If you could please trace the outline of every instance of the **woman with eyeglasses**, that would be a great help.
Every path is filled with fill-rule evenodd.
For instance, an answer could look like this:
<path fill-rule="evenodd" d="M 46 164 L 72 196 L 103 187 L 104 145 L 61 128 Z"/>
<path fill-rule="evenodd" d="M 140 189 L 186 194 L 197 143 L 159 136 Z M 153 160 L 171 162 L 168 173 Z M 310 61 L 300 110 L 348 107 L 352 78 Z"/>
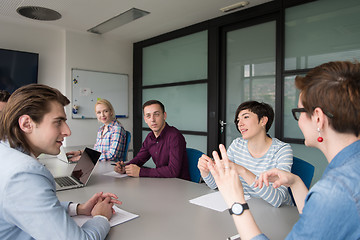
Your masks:
<path fill-rule="evenodd" d="M 275 189 L 281 186 L 291 187 L 300 216 L 300 218 L 286 239 L 360 239 L 360 130 L 360 62 L 328 62 L 313 69 L 304 77 L 296 76 L 295 83 L 300 92 L 298 107 L 292 111 L 305 138 L 305 146 L 314 147 L 322 151 L 329 163 L 321 178 L 309 191 L 298 176 L 278 169 L 272 169 L 261 174 L 257 182 L 259 187 L 272 185 Z M 242 186 L 235 171 L 229 162 L 225 148 L 221 144 L 220 149 L 223 161 L 214 151 L 215 164 L 208 163 L 211 172 L 228 206 L 232 207 L 234 203 L 245 203 Z M 257 226 L 250 210 L 243 210 L 232 216 L 242 240 L 251 239 L 267 239 Z"/>
<path fill-rule="evenodd" d="M 259 188 L 255 186 L 255 181 L 262 172 L 275 168 L 290 172 L 293 161 L 293 156 L 291 146 L 275 138 L 271 138 L 267 133 L 271 127 L 274 117 L 274 112 L 271 106 L 268 104 L 255 101 L 248 101 L 242 103 L 236 110 L 234 122 L 238 130 L 242 136 L 233 140 L 228 149 L 228 156 L 242 183 L 245 194 L 251 197 L 257 198 L 261 198 L 273 206 L 278 208 L 282 205 L 293 205 L 293 203 L 287 187 L 282 186 L 274 190 L 272 187 Z M 214 179 L 208 168 L 207 162 L 213 162 L 208 156 L 203 155 L 199 158 L 198 167 L 202 177 L 207 185 L 214 190 L 217 187 Z"/>

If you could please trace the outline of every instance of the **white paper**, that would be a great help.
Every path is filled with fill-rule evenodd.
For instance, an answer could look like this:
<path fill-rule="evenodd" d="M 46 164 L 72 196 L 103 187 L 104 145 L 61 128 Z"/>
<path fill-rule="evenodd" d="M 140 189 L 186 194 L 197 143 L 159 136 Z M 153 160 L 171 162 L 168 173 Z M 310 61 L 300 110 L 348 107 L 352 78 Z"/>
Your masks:
<path fill-rule="evenodd" d="M 189 200 L 189 202 L 197 205 L 221 212 L 222 212 L 229 208 L 228 207 L 225 202 L 220 192 L 219 191 L 208 194 L 207 194 L 191 200 Z M 246 195 L 245 196 L 245 200 L 251 199 L 250 198 L 250 197 Z"/>
<path fill-rule="evenodd" d="M 241 239 L 238 233 L 237 235 L 235 235 L 226 239 L 227 240 L 240 240 Z"/>
<path fill-rule="evenodd" d="M 110 171 L 112 172 L 109 172 L 102 175 L 105 175 L 117 178 L 121 178 L 128 177 L 128 175 L 126 174 L 121 174 L 114 171 Z"/>
<path fill-rule="evenodd" d="M 131 220 L 140 216 L 123 210 L 117 207 L 118 206 L 113 206 L 113 208 L 115 211 L 115 213 L 110 220 L 110 226 L 112 227 L 117 225 Z M 77 224 L 77 225 L 81 227 L 86 221 L 92 218 L 92 216 L 81 215 L 77 215 L 72 217 Z"/>

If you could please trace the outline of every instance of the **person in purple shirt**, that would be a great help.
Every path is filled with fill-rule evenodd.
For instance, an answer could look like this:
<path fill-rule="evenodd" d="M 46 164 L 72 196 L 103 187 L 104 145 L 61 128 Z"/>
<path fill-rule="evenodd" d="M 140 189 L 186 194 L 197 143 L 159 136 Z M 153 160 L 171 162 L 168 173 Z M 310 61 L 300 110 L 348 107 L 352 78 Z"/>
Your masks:
<path fill-rule="evenodd" d="M 136 156 L 124 166 L 124 162 L 118 162 L 115 167 L 114 170 L 119 173 L 125 173 L 130 176 L 135 177 L 146 177 L 169 178 L 179 178 L 187 180 L 190 180 L 186 150 L 186 143 L 185 139 L 178 129 L 167 124 L 166 121 L 167 114 L 166 114 L 164 105 L 160 101 L 154 100 L 150 100 L 143 104 L 144 120 L 152 131 L 147 136 L 143 143 L 142 147 Z M 151 156 L 157 168 L 147 168 L 142 166 L 150 159 Z"/>

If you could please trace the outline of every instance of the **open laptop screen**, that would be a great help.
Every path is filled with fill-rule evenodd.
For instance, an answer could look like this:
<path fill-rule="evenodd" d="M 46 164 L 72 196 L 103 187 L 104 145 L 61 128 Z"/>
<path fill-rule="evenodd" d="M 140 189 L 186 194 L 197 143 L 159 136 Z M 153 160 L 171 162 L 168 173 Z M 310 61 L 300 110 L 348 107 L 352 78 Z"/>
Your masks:
<path fill-rule="evenodd" d="M 71 175 L 72 177 L 76 179 L 80 182 L 84 184 L 86 184 L 98 160 L 101 154 L 100 152 L 94 150 L 86 147 L 81 157 L 75 167 Z"/>

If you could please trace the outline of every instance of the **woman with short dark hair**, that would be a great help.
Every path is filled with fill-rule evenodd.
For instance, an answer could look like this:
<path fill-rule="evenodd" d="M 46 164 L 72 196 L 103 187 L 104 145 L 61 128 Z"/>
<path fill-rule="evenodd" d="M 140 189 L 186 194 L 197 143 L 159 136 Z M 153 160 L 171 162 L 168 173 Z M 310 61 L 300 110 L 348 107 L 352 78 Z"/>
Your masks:
<path fill-rule="evenodd" d="M 360 119 L 360 63 L 342 62 L 331 62 L 323 64 L 313 69 L 304 77 L 299 76 L 295 78 L 295 83 L 300 92 L 298 107 L 292 110 L 294 116 L 305 138 L 305 146 L 314 147 L 323 152 L 329 164 L 325 170 L 322 177 L 309 191 L 300 178 L 294 174 L 276 169 L 269 170 L 261 174 L 256 185 L 260 187 L 272 185 L 274 189 L 283 186 L 291 188 L 301 218 L 294 226 L 286 239 L 360 239 Z M 209 164 L 210 170 L 228 206 L 232 206 L 234 202 L 245 203 L 242 185 L 238 179 L 236 171 L 229 162 L 224 146 L 220 146 L 221 154 L 224 161 L 220 161 L 218 154 L 214 153 L 216 164 Z M 246 210 L 240 214 L 232 216 L 242 240 L 251 239 L 267 239 L 258 228 L 250 211 Z"/>
<path fill-rule="evenodd" d="M 274 117 L 274 111 L 270 105 L 262 102 L 252 101 L 248 101 L 239 105 L 235 114 L 235 124 L 242 137 L 234 139 L 228 149 L 228 155 L 233 167 L 236 171 L 243 185 L 245 194 L 254 197 L 263 199 L 273 206 L 278 208 L 282 205 L 293 205 L 293 203 L 287 187 L 283 186 L 275 190 L 269 186 L 261 189 L 255 186 L 255 181 L 262 172 L 273 168 L 277 168 L 289 172 L 291 171 L 293 160 L 292 150 L 289 144 L 283 142 L 275 138 L 271 138 L 267 133 L 271 127 Z M 212 161 L 208 156 L 204 155 L 199 159 L 198 167 L 200 171 L 201 175 L 208 186 L 213 189 L 217 187 L 214 179 L 208 168 L 207 163 Z"/>

